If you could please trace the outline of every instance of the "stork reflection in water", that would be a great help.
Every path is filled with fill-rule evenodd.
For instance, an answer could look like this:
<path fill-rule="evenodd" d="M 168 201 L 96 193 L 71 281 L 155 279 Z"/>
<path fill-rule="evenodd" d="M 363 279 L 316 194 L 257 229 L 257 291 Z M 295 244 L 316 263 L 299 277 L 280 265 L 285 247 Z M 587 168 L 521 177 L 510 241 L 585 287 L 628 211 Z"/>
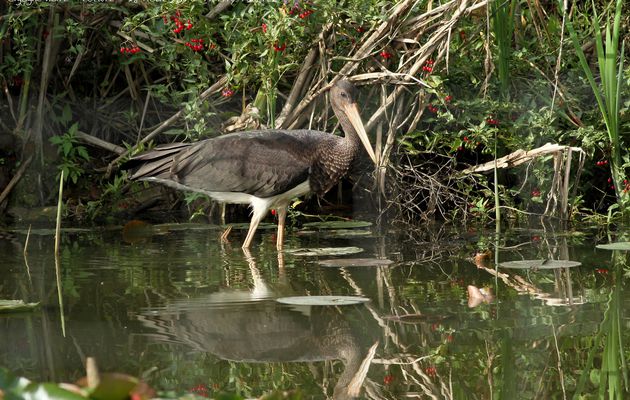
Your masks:
<path fill-rule="evenodd" d="M 266 130 L 239 132 L 191 143 L 175 143 L 158 147 L 129 160 L 128 168 L 132 169 L 131 179 L 159 182 L 173 188 L 203 193 L 220 202 L 251 205 L 252 215 L 249 229 L 242 247 L 249 248 L 258 225 L 271 208 L 277 211 L 278 219 L 277 250 L 283 249 L 284 227 L 288 205 L 292 199 L 311 193 L 322 196 L 346 175 L 362 143 L 372 160 L 376 163 L 376 157 L 360 117 L 356 101 L 356 88 L 346 80 L 340 80 L 330 90 L 331 105 L 345 133 L 344 138 L 316 130 Z"/>

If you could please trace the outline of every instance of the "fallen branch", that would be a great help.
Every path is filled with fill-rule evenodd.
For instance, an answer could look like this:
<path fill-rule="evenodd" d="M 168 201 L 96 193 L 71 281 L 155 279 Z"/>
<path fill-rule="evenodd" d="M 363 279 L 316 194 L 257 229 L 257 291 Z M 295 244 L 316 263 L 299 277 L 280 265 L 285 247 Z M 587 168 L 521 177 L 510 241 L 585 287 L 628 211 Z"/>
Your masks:
<path fill-rule="evenodd" d="M 0 195 L 0 205 L 4 202 L 13 188 L 19 181 L 22 177 L 32 160 L 33 156 L 31 155 L 21 165 L 16 173 Z"/>
<path fill-rule="evenodd" d="M 85 142 L 94 146 L 102 148 L 120 155 L 125 152 L 125 148 L 108 142 L 96 137 L 80 131 L 77 131 L 75 135 L 77 138 Z"/>
<path fill-rule="evenodd" d="M 527 151 L 520 149 L 496 160 L 496 164 L 497 168 L 511 168 L 545 155 L 556 153 L 560 151 L 570 150 L 584 153 L 582 149 L 578 147 L 572 147 L 556 144 L 548 143 L 540 147 Z M 462 171 L 462 173 L 467 174 L 490 171 L 493 170 L 495 164 L 495 160 L 468 168 Z"/>

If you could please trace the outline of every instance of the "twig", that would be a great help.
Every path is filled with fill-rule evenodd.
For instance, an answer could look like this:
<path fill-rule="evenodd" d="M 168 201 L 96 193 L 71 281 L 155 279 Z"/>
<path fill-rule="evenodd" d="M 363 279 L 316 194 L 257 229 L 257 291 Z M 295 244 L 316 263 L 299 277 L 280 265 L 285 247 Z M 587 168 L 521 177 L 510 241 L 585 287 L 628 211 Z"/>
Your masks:
<path fill-rule="evenodd" d="M 125 148 L 108 142 L 96 137 L 80 131 L 77 131 L 75 135 L 78 139 L 90 144 L 118 154 L 122 154 L 125 152 Z"/>
<path fill-rule="evenodd" d="M 217 4 L 212 10 L 205 15 L 206 18 L 211 19 L 212 19 L 223 12 L 224 11 L 231 6 L 234 1 L 232 0 L 223 0 Z"/>
<path fill-rule="evenodd" d="M 13 188 L 19 181 L 22 177 L 33 158 L 33 155 L 30 155 L 22 164 L 16 173 L 0 195 L 0 204 L 2 204 L 5 200 Z"/>
<path fill-rule="evenodd" d="M 280 128 L 283 124 L 286 118 L 293 109 L 298 98 L 306 81 L 306 79 L 309 75 L 310 70 L 318 54 L 318 46 L 313 46 L 309 51 L 289 94 L 288 98 L 276 121 L 276 128 Z M 328 29 L 324 28 L 324 32 Z"/>
<path fill-rule="evenodd" d="M 121 154 L 108 165 L 106 174 L 108 177 L 111 173 L 114 165 L 115 165 L 128 156 L 131 152 L 136 150 L 140 146 L 149 141 L 170 126 L 184 114 L 185 109 L 181 109 L 161 124 L 133 147 L 127 150 Z M 207 89 L 199 96 L 199 100 L 203 100 L 212 94 L 218 92 L 227 82 L 227 77 L 224 76 Z"/>
<path fill-rule="evenodd" d="M 64 172 L 62 169 L 60 177 L 60 181 L 58 195 L 58 199 L 56 219 L 55 240 L 54 250 L 56 255 L 59 255 L 60 234 L 61 218 L 61 213 L 63 202 L 62 200 L 63 190 Z"/>
<path fill-rule="evenodd" d="M 31 230 L 31 226 L 29 223 L 29 227 L 27 233 L 23 250 L 23 256 L 26 268 L 26 270 L 30 286 L 32 286 L 32 280 L 30 272 L 30 269 L 27 258 L 27 252 L 29 241 Z"/>

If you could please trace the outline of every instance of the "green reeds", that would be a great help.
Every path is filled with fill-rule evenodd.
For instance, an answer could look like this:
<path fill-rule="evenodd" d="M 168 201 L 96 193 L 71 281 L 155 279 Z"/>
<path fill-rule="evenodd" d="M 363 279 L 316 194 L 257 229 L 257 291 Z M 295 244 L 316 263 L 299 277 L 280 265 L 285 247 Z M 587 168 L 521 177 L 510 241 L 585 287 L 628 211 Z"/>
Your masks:
<path fill-rule="evenodd" d="M 576 32 L 571 22 L 567 19 L 567 26 L 579 60 L 595 96 L 599 108 L 605 123 L 611 146 L 611 171 L 617 199 L 617 205 L 623 213 L 627 209 L 628 197 L 623 195 L 623 186 L 624 172 L 622 166 L 622 161 L 619 120 L 620 110 L 620 97 L 622 82 L 624 54 L 624 45 L 622 39 L 620 56 L 618 58 L 620 39 L 620 24 L 622 8 L 622 0 L 616 0 L 614 20 L 612 28 L 607 22 L 605 29 L 605 45 L 594 1 L 593 2 L 593 16 L 592 21 L 595 38 L 598 65 L 601 83 L 597 84 L 581 46 Z"/>
<path fill-rule="evenodd" d="M 494 0 L 492 3 L 492 19 L 494 34 L 498 52 L 497 63 L 498 74 L 501 94 L 505 97 L 508 96 L 510 79 L 509 67 L 511 56 L 512 42 L 512 38 L 514 30 L 513 15 L 512 10 L 514 9 L 515 1 L 505 0 Z"/>

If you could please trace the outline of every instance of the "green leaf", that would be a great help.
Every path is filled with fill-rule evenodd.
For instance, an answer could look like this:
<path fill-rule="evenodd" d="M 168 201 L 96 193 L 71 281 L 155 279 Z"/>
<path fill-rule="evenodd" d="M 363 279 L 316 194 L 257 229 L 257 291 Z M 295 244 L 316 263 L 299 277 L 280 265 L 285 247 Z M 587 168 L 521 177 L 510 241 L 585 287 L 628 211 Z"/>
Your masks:
<path fill-rule="evenodd" d="M 65 126 L 72 118 L 72 113 L 70 108 L 68 104 L 66 104 L 63 109 L 62 114 L 60 120 L 61 124 L 62 124 Z"/>
<path fill-rule="evenodd" d="M 87 161 L 91 160 L 90 159 L 90 157 L 88 153 L 86 148 L 83 146 L 78 146 L 76 149 L 78 154 Z"/>
<path fill-rule="evenodd" d="M 77 134 L 78 128 L 78 122 L 75 122 L 68 130 L 68 134 L 72 137 L 73 137 Z"/>

